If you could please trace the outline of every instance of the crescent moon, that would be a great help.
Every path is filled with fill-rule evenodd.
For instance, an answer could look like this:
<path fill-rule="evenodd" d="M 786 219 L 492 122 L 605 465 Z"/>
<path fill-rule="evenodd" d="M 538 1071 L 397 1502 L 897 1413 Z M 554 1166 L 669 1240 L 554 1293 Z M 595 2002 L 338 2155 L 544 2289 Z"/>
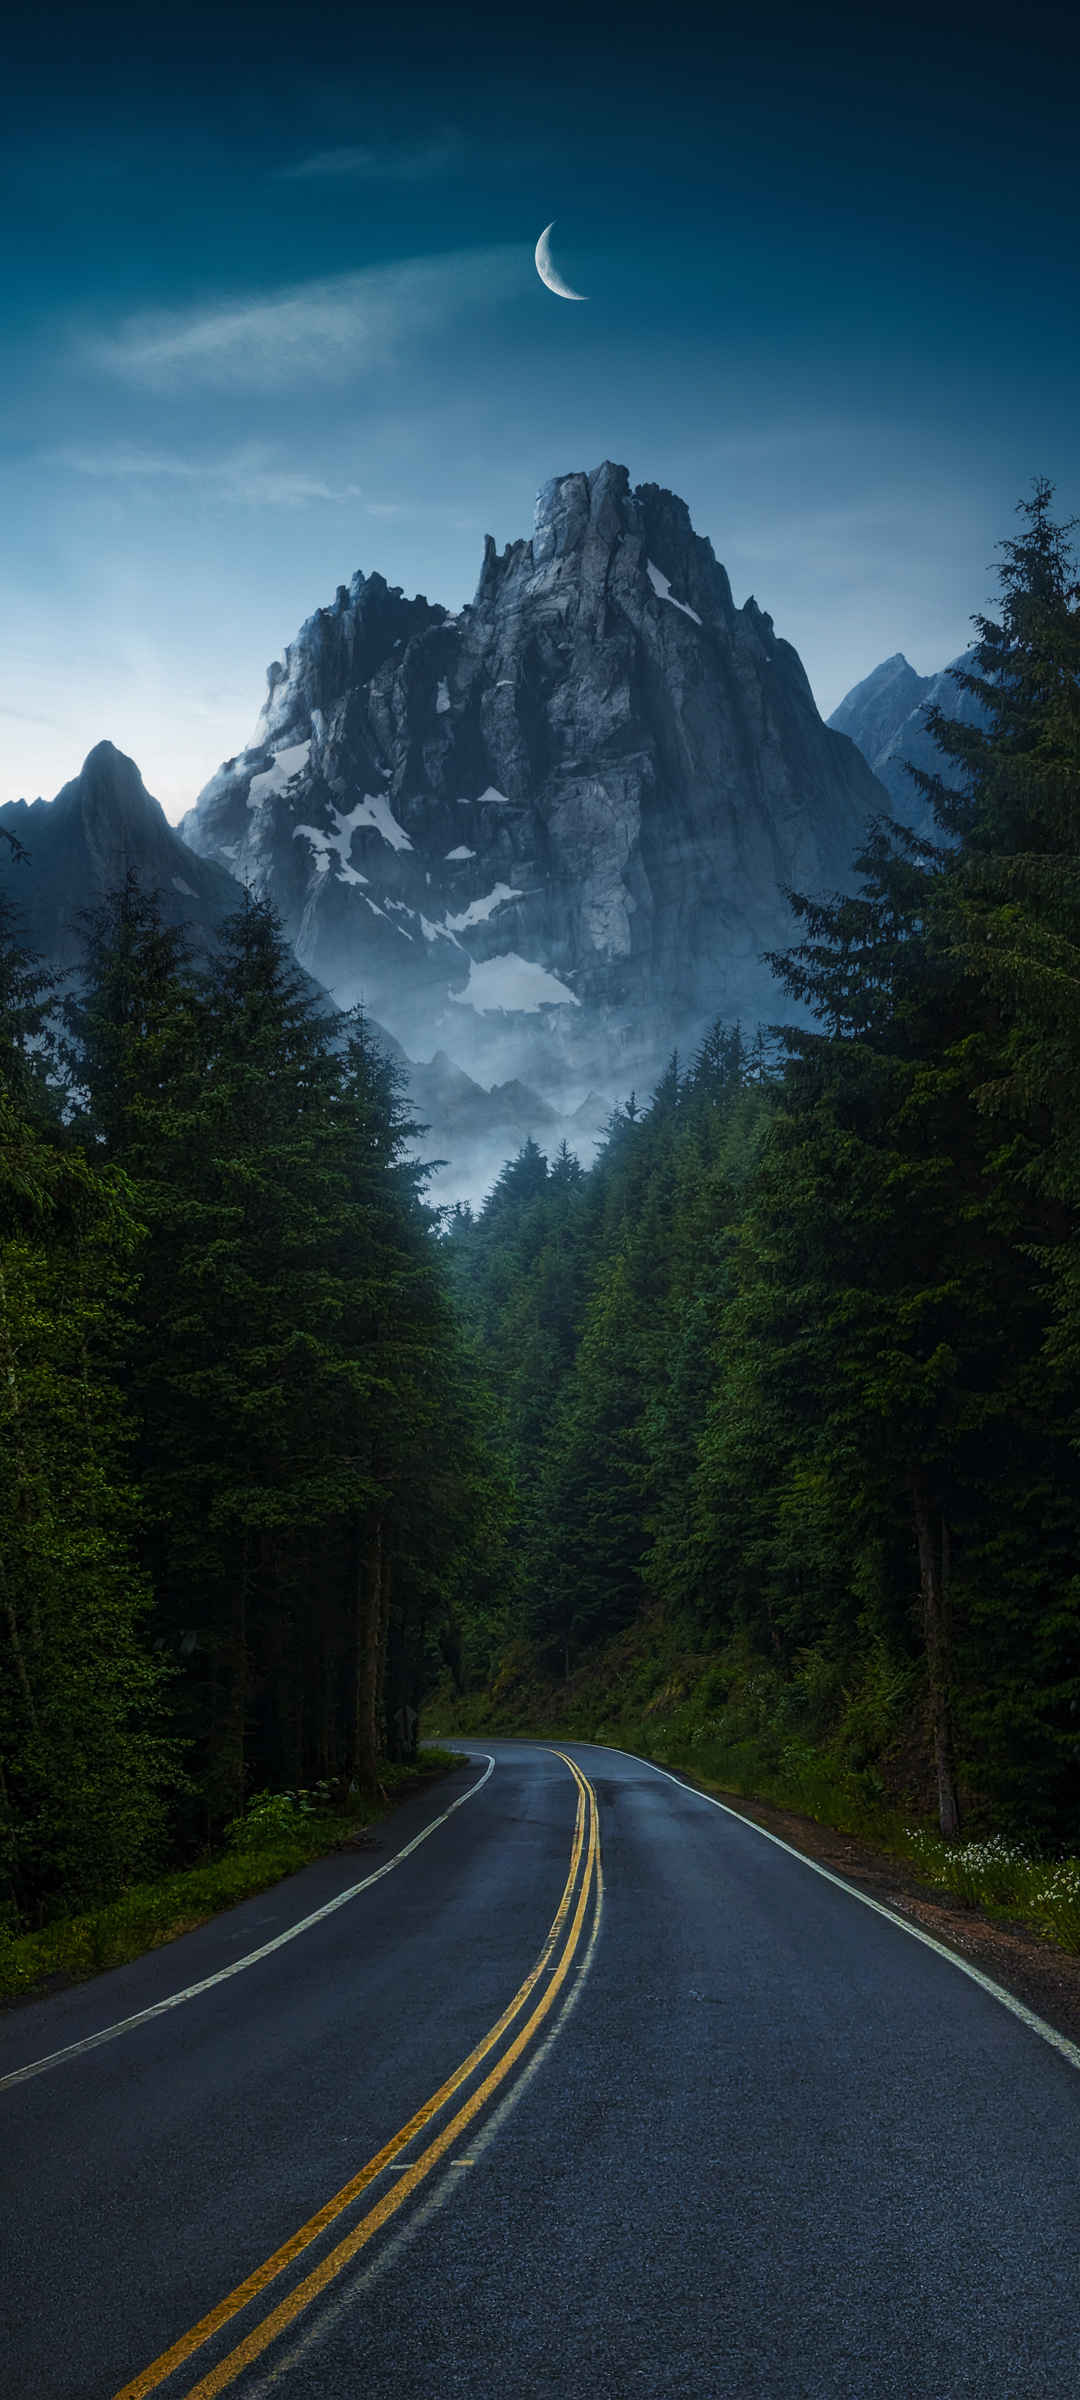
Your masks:
<path fill-rule="evenodd" d="M 538 274 L 546 286 L 558 296 L 571 301 L 583 301 L 588 297 L 572 289 L 560 275 L 551 258 L 550 237 L 556 221 L 554 219 L 543 231 L 536 245 L 535 262 Z"/>

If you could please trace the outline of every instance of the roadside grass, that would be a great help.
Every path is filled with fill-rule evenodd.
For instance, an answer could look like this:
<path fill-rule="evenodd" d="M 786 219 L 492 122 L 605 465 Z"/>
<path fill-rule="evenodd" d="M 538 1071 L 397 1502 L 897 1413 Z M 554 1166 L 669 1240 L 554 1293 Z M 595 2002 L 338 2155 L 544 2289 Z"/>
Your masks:
<path fill-rule="evenodd" d="M 306 1795 L 258 1796 L 231 1830 L 228 1845 L 220 1855 L 157 1880 L 132 1886 L 102 1907 L 51 1923 L 39 1930 L 14 1934 L 0 1927 L 0 2004 L 31 1996 L 59 1981 L 74 1982 L 127 1962 L 198 1927 L 219 1912 L 257 1894 L 382 1820 L 398 1801 L 459 1762 L 453 1751 L 426 1746 L 416 1765 L 384 1765 L 379 1772 L 386 1801 L 363 1802 L 346 1815 L 308 1803 Z"/>
<path fill-rule="evenodd" d="M 924 1829 L 905 1829 L 905 1852 L 920 1875 L 964 1904 L 981 1907 L 989 1914 L 1022 1920 L 1072 1953 L 1080 1953 L 1080 1858 L 1041 1859 L 995 1835 L 984 1841 L 948 1843 L 939 1835 Z"/>

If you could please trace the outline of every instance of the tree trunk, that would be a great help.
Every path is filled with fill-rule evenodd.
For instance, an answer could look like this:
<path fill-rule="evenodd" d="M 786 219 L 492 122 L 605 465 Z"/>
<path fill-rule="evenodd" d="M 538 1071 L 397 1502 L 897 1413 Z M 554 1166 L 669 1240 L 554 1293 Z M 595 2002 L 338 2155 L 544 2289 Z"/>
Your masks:
<path fill-rule="evenodd" d="M 232 1586 L 232 1621 L 226 1659 L 226 1719 L 224 1731 L 223 1781 L 225 1806 L 230 1813 L 240 1813 L 245 1803 L 245 1783 L 249 1661 L 248 1648 L 248 1604 L 251 1573 L 251 1538 L 244 1532 L 239 1572 Z"/>
<path fill-rule="evenodd" d="M 8 1594 L 6 1577 L 0 1568 L 0 1579 L 3 1583 L 4 1595 L 4 1613 L 8 1629 L 16 1675 L 22 1695 L 30 1727 L 33 1733 L 37 1734 L 39 1727 L 33 1692 L 21 1644 L 17 1617 L 14 1605 Z"/>
<path fill-rule="evenodd" d="M 362 1539 L 359 1521 L 357 1527 L 355 1574 L 355 1666 L 353 1748 L 353 1772 L 363 1790 L 373 1795 L 378 1784 L 378 1713 L 384 1630 L 384 1587 L 383 1532 L 381 1517 L 367 1523 L 367 1540 Z"/>
<path fill-rule="evenodd" d="M 320 1690 L 318 1752 L 318 1775 L 330 1782 L 336 1775 L 338 1763 L 339 1686 L 334 1659 L 324 1624 L 320 1664 Z"/>
<path fill-rule="evenodd" d="M 0 1263 L 0 1331 L 5 1374 L 14 1424 L 14 1475 L 15 1497 L 13 1513 L 17 1520 L 26 1520 L 28 1479 L 21 1434 L 21 1400 L 10 1328 L 7 1286 L 2 1263 Z M 4 1607 L 16 1673 L 31 1729 L 36 1735 L 38 1722 L 33 1693 L 21 1641 L 15 1603 L 9 1592 L 6 1571 L 0 1569 L 3 1575 Z M 31 1629 L 38 1651 L 41 1646 L 41 1630 L 31 1576 Z"/>
<path fill-rule="evenodd" d="M 937 1785 L 940 1830 L 945 1838 L 954 1839 L 960 1832 L 960 1818 L 955 1786 L 950 1697 L 951 1671 L 947 1588 L 949 1556 L 949 1531 L 942 1516 L 935 1535 L 934 1512 L 923 1473 L 916 1468 L 911 1477 L 913 1520 L 918 1552 L 928 1688 L 931 1739 Z"/>
<path fill-rule="evenodd" d="M 381 1602 L 379 1647 L 374 1708 L 377 1748 L 380 1756 L 385 1756 L 387 1747 L 386 1736 L 385 1704 L 387 1665 L 389 1655 L 393 1556 L 385 1548 L 380 1524 L 380 1543 L 381 1573 L 380 1580 Z"/>

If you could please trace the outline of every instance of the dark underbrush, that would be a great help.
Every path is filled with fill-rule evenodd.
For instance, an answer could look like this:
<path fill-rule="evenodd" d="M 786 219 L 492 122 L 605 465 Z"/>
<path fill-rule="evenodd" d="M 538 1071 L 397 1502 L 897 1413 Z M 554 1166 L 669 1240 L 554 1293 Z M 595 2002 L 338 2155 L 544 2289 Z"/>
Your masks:
<path fill-rule="evenodd" d="M 382 1798 L 358 1800 L 345 1812 L 323 1804 L 318 1793 L 257 1794 L 231 1828 L 222 1852 L 151 1882 L 136 1883 L 102 1908 L 52 1922 L 38 1931 L 15 1934 L 0 1929 L 0 2002 L 29 1997 L 57 1984 L 76 1981 L 131 1960 L 196 1928 L 215 1914 L 253 1896 L 348 1841 L 390 1812 L 396 1803 L 457 1763 L 453 1752 L 429 1746 L 415 1764 L 381 1766 Z"/>

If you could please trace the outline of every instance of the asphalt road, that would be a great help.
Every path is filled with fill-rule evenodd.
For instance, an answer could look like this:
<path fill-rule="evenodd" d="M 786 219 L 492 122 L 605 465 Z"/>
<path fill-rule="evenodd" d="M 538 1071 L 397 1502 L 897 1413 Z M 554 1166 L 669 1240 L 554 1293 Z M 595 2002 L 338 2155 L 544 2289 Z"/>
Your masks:
<path fill-rule="evenodd" d="M 216 2400 L 453 2400 L 1028 2400 L 1080 2395 L 1080 2054 L 1056 2047 L 943 1956 L 748 1824 L 638 1761 L 594 1747 L 495 1743 L 384 1826 L 381 1851 L 323 1862 L 149 1958 L 0 2020 L 0 2166 L 4 2187 L 1 2400 Z M 460 1797 L 460 1804 L 388 1872 L 287 1940 L 278 1939 L 389 1861 Z"/>

